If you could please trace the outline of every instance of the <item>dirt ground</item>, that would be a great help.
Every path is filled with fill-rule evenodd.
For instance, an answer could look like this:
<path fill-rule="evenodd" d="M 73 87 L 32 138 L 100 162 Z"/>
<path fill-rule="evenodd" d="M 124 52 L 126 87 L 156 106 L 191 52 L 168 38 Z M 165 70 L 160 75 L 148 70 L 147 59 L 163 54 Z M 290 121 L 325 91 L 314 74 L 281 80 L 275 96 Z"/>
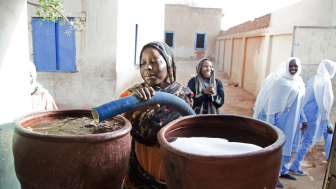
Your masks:
<path fill-rule="evenodd" d="M 294 180 L 296 181 L 280 178 L 281 182 L 285 185 L 285 189 L 318 189 L 322 188 L 325 173 L 327 165 L 327 162 L 325 157 L 324 152 L 323 146 L 315 146 L 315 147 L 310 149 L 310 150 L 306 156 L 303 163 L 301 167 L 302 170 L 307 172 L 309 176 L 297 176 L 299 180 Z M 218 70 L 220 69 L 216 68 L 215 69 L 216 78 L 221 80 L 224 86 L 225 99 L 225 103 L 220 109 L 220 114 L 230 114 L 241 115 L 251 117 L 254 115 L 252 109 L 256 99 L 251 93 L 240 87 L 227 86 L 230 83 L 234 83 L 227 76 L 224 72 Z M 197 62 L 187 61 L 177 61 L 177 81 L 181 83 L 186 87 L 190 78 L 195 76 L 196 72 L 196 66 Z M 292 157 L 292 161 L 295 155 L 295 153 Z"/>

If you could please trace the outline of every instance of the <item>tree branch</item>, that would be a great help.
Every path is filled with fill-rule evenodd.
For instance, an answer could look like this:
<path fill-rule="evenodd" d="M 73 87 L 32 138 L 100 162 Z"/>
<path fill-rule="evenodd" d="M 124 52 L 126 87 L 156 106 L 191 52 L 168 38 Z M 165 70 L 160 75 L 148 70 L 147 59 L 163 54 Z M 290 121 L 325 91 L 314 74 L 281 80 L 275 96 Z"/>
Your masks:
<path fill-rule="evenodd" d="M 65 15 L 64 15 L 57 9 L 51 5 L 48 5 L 48 7 L 50 7 L 57 11 L 57 13 L 59 13 L 62 17 L 68 24 L 74 28 L 73 24 L 71 24 Z M 41 6 L 38 4 L 27 1 L 27 5 L 28 4 L 35 6 Z"/>

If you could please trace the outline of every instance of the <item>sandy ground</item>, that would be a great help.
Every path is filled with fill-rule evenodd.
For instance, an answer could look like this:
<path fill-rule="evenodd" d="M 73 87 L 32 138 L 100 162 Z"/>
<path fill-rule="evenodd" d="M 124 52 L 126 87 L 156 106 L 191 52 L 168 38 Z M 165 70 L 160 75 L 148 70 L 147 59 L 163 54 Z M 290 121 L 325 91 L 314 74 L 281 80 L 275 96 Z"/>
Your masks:
<path fill-rule="evenodd" d="M 280 178 L 284 185 L 286 189 L 318 189 L 322 188 L 324 176 L 326 171 L 327 163 L 324 154 L 323 146 L 316 146 L 310 150 L 305 158 L 301 169 L 307 172 L 309 176 L 297 176 L 298 180 L 293 181 L 288 179 Z M 227 76 L 225 73 L 215 68 L 216 78 L 221 80 L 224 86 L 225 98 L 225 103 L 220 109 L 220 114 L 230 114 L 241 115 L 251 117 L 254 115 L 252 109 L 256 99 L 251 93 L 242 88 L 238 87 L 228 86 L 229 83 L 234 83 Z M 195 76 L 196 72 L 196 62 L 188 61 L 177 61 L 177 81 L 181 83 L 186 87 L 190 78 Z M 293 154 L 292 159 L 295 158 Z"/>

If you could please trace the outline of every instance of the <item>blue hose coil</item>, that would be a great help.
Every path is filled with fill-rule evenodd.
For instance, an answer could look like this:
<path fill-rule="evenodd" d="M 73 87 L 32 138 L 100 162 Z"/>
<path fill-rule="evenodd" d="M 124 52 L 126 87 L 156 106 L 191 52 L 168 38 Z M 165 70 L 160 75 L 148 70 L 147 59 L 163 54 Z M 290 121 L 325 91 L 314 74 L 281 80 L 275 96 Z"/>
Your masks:
<path fill-rule="evenodd" d="M 168 93 L 162 92 L 155 92 L 155 95 L 150 98 L 152 99 L 145 101 L 133 95 L 123 98 L 107 103 L 98 107 L 92 108 L 92 114 L 94 118 L 97 122 L 100 122 L 117 115 L 128 111 L 147 106 L 153 106 L 160 103 L 160 106 L 167 106 L 174 109 L 178 112 L 183 116 L 192 115 L 196 115 L 192 108 L 188 104 L 178 97 L 174 95 Z"/>

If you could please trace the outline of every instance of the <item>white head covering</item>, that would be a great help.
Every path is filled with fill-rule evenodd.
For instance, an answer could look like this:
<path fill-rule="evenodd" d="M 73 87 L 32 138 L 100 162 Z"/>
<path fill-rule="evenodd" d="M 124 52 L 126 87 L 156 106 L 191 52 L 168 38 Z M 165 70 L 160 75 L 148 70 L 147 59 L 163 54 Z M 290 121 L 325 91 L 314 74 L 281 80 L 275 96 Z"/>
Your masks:
<path fill-rule="evenodd" d="M 31 78 L 32 76 L 33 82 L 32 80 L 31 88 L 30 90 L 31 94 L 35 92 L 38 88 L 38 92 L 42 94 L 43 92 L 44 94 L 43 86 L 38 83 L 37 82 L 36 77 L 37 77 L 35 64 L 30 61 L 28 61 L 27 66 L 28 64 L 28 68 Z"/>
<path fill-rule="evenodd" d="M 323 121 L 329 118 L 329 114 L 333 103 L 333 99 L 334 97 L 332 88 L 331 79 L 332 78 L 334 77 L 336 69 L 336 63 L 330 60 L 326 59 L 321 62 L 318 68 L 316 76 L 314 82 L 314 90 L 315 98 L 317 102 L 318 108 L 321 114 L 321 116 Z"/>
<path fill-rule="evenodd" d="M 254 118 L 258 118 L 261 111 L 264 110 L 267 116 L 267 122 L 270 115 L 277 113 L 282 113 L 286 108 L 290 109 L 292 105 L 295 100 L 298 93 L 302 92 L 303 95 L 305 91 L 304 84 L 302 79 L 299 75 L 301 72 L 301 64 L 298 58 L 293 57 L 284 62 L 282 62 L 265 80 L 259 92 L 254 108 Z M 292 59 L 296 60 L 296 64 L 298 65 L 298 70 L 295 75 L 291 75 L 289 71 L 289 64 Z"/>

